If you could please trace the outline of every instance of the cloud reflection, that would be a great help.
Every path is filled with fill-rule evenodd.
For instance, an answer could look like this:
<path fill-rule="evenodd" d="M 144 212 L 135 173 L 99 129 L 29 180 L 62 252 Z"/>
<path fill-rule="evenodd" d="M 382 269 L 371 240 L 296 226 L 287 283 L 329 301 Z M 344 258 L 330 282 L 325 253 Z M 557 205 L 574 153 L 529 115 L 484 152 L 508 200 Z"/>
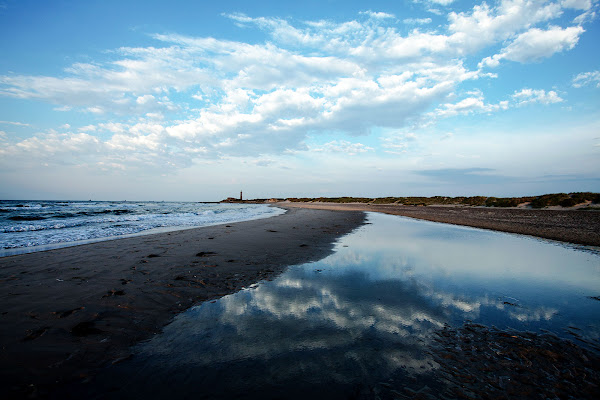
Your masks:
<path fill-rule="evenodd" d="M 372 224 L 342 239 L 335 253 L 319 262 L 292 267 L 274 281 L 265 282 L 212 303 L 205 303 L 182 314 L 158 336 L 138 348 L 141 363 L 150 372 L 169 370 L 168 376 L 186 376 L 194 382 L 210 383 L 221 374 L 250 376 L 249 380 L 226 384 L 234 392 L 252 389 L 253 385 L 269 385 L 274 381 L 308 386 L 318 383 L 348 384 L 373 379 L 386 380 L 398 374 L 422 375 L 437 367 L 427 352 L 433 332 L 447 324 L 458 325 L 469 319 L 486 324 L 522 329 L 551 328 L 556 332 L 580 319 L 589 325 L 596 310 L 579 307 L 579 299 L 591 281 L 596 283 L 599 278 L 594 272 L 598 256 L 521 237 L 371 214 Z M 563 271 L 565 259 L 573 266 L 574 278 L 562 280 L 570 284 L 557 285 L 556 271 Z M 491 260 L 504 245 L 518 253 L 500 254 L 500 260 Z M 577 284 L 587 274 L 588 282 Z M 531 268 L 515 273 L 515 268 Z M 599 332 L 596 325 L 589 332 Z"/>

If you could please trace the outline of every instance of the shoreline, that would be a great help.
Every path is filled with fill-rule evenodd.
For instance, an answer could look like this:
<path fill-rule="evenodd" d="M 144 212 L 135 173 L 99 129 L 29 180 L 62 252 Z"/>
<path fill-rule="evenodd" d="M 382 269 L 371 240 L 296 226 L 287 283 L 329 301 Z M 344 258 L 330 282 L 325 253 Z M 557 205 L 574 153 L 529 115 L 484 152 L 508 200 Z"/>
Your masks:
<path fill-rule="evenodd" d="M 50 250 L 110 240 L 225 224 L 264 218 L 281 214 L 286 210 L 265 204 L 259 205 L 244 205 L 209 203 L 171 202 L 81 202 L 82 206 L 73 206 L 78 202 L 24 201 L 5 204 L 0 209 L 0 215 L 4 232 L 0 253 L 0 257 Z"/>
<path fill-rule="evenodd" d="M 125 239 L 151 235 L 163 234 L 180 231 L 198 229 L 220 225 L 233 224 L 250 221 L 258 219 L 264 219 L 274 217 L 281 214 L 276 214 L 270 216 L 254 218 L 240 221 L 222 222 L 211 223 L 199 226 L 169 226 L 152 228 L 134 233 L 120 235 L 78 240 L 66 242 L 62 242 L 25 247 L 20 247 L 0 249 L 0 259 L 6 257 L 54 250 L 62 248 L 74 247 L 102 242 L 108 241 Z"/>
<path fill-rule="evenodd" d="M 580 245 L 600 247 L 600 212 L 592 211 L 562 210 L 541 210 L 533 209 L 478 207 L 413 206 L 391 205 L 372 205 L 355 203 L 337 204 L 313 202 L 309 203 L 291 202 L 287 203 L 277 203 L 277 207 L 288 208 L 301 208 L 325 210 L 377 212 L 431 221 L 526 235 Z"/>
<path fill-rule="evenodd" d="M 99 368 L 122 361 L 131 356 L 131 346 L 156 334 L 179 313 L 197 304 L 231 294 L 265 279 L 272 279 L 289 266 L 319 260 L 330 254 L 337 239 L 362 225 L 367 217 L 363 212 L 344 213 L 326 210 L 311 210 L 285 207 L 288 211 L 282 215 L 248 221 L 125 238 L 0 258 L 0 382 L 4 398 L 47 397 L 57 388 L 72 382 L 81 382 L 91 378 Z"/>

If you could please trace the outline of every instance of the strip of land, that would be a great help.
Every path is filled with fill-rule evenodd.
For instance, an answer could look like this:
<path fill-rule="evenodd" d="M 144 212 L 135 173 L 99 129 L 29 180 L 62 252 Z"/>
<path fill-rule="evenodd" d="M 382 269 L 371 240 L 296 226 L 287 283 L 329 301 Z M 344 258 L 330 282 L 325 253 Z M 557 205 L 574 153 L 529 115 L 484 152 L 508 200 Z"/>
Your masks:
<path fill-rule="evenodd" d="M 514 208 L 469 207 L 424 206 L 382 205 L 358 203 L 343 204 L 319 202 L 285 202 L 283 206 L 293 208 L 305 208 L 327 210 L 366 211 L 378 212 L 432 221 L 528 235 L 570 243 L 593 246 L 600 246 L 600 211 L 531 209 Z"/>
<path fill-rule="evenodd" d="M 277 276 L 286 266 L 318 260 L 330 254 L 337 239 L 364 223 L 365 214 L 361 212 L 339 212 L 295 208 L 280 216 L 250 221 L 114 240 L 29 254 L 0 258 L 0 398 L 51 397 L 54 390 L 64 384 L 89 379 L 98 368 L 127 359 L 131 346 L 156 334 L 178 313 L 196 304 L 232 293 L 259 281 Z"/>

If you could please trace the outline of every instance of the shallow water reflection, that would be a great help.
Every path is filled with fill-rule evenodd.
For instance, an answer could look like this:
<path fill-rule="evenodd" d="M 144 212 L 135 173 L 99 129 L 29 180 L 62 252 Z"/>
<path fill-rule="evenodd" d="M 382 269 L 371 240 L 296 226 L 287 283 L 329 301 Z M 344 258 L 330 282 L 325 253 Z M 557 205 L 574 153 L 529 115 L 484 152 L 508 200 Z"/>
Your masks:
<path fill-rule="evenodd" d="M 399 381 L 406 385 L 436 385 L 428 380 L 428 371 L 436 367 L 427 351 L 433 331 L 447 324 L 458 326 L 467 320 L 489 325 L 535 331 L 546 329 L 564 337 L 572 337 L 570 331 L 585 340 L 598 342 L 600 334 L 600 302 L 591 298 L 600 294 L 600 257 L 597 252 L 584 251 L 550 242 L 520 236 L 413 220 L 394 216 L 369 214 L 370 224 L 342 239 L 334 254 L 318 262 L 293 267 L 273 281 L 263 283 L 213 303 L 206 303 L 178 316 L 158 337 L 138 347 L 136 357 L 122 368 L 128 371 L 127 386 L 120 389 L 124 397 L 127 393 L 207 398 L 303 398 L 308 396 L 325 398 L 372 397 L 382 385 Z"/>

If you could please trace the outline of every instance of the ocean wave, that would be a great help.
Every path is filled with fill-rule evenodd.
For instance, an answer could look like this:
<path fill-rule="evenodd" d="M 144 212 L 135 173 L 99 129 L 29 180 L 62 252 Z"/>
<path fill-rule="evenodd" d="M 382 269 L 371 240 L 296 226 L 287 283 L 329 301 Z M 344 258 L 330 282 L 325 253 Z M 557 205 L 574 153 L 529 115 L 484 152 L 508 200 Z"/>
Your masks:
<path fill-rule="evenodd" d="M 29 221 L 42 220 L 46 219 L 45 217 L 32 215 L 31 216 L 23 215 L 18 215 L 16 216 L 8 217 L 7 219 L 14 221 Z"/>
<path fill-rule="evenodd" d="M 267 217 L 283 213 L 283 210 L 263 205 L 183 203 L 117 203 L 101 202 L 97 203 L 81 202 L 70 203 L 64 202 L 48 202 L 44 210 L 32 210 L 28 215 L 21 207 L 12 220 L 3 216 L 4 220 L 0 224 L 0 248 L 15 248 L 57 244 L 85 240 L 94 240 L 132 234 L 139 234 L 156 228 L 182 228 L 197 227 Z M 6 207 L 14 204 L 5 204 Z"/>
<path fill-rule="evenodd" d="M 72 218 L 77 217 L 92 216 L 109 214 L 120 215 L 133 213 L 134 211 L 126 209 L 114 209 L 116 210 L 108 209 L 104 209 L 99 211 L 85 211 L 66 213 L 60 213 L 52 215 L 52 218 Z"/>
<path fill-rule="evenodd" d="M 68 226 L 65 224 L 49 224 L 47 225 L 28 225 L 6 226 L 0 226 L 0 233 L 9 233 L 30 232 L 41 231 L 45 230 L 56 229 L 72 228 L 78 225 L 72 225 Z"/>

